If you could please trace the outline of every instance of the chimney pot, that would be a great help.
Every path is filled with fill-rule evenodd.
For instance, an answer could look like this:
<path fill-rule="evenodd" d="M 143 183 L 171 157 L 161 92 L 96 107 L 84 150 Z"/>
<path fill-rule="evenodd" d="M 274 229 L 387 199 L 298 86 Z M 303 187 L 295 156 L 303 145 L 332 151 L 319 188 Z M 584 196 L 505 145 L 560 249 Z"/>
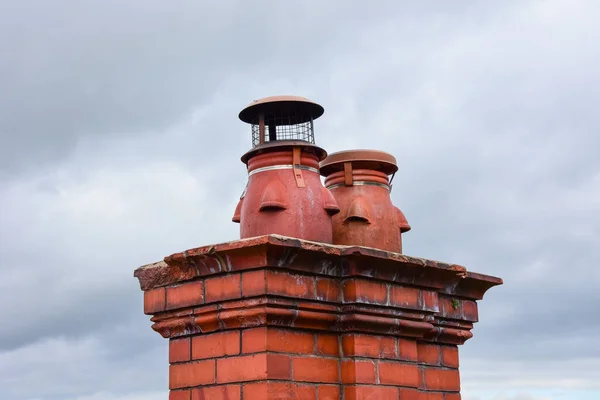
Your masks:
<path fill-rule="evenodd" d="M 395 252 L 402 253 L 402 242 L 401 233 L 411 229 L 403 213 L 396 207 L 392 203 L 390 195 L 391 187 L 388 176 L 396 173 L 398 169 L 395 157 L 390 154 L 376 150 L 350 150 L 331 154 L 320 162 L 321 173 L 325 178 L 325 187 L 330 190 L 341 209 L 341 213 L 332 218 L 333 230 L 333 243 L 343 245 L 357 245 L 377 248 Z"/>
<path fill-rule="evenodd" d="M 327 156 L 327 152 L 314 144 L 314 121 L 324 113 L 323 107 L 303 97 L 291 96 L 274 96 L 255 101 L 239 113 L 239 119 L 252 125 L 252 149 L 242 156 L 242 161 L 247 165 L 248 175 L 248 183 L 234 214 L 233 221 L 240 223 L 240 237 L 245 238 L 268 234 L 278 234 L 303 239 L 328 243 L 332 242 L 331 216 L 340 211 L 336 201 L 323 186 L 320 179 L 319 162 Z"/>

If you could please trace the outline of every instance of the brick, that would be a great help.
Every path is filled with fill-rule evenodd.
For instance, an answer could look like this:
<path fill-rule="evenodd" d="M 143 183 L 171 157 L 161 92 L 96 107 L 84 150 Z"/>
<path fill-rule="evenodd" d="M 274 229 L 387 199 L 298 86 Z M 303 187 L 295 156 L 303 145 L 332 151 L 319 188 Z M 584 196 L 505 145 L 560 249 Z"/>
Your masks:
<path fill-rule="evenodd" d="M 299 309 L 309 309 L 315 311 L 333 312 L 334 313 L 338 311 L 338 303 L 334 304 L 320 303 L 312 301 L 313 300 L 305 301 L 300 300 L 295 302 Z"/>
<path fill-rule="evenodd" d="M 267 349 L 267 327 L 261 327 L 257 328 L 246 329 L 242 331 L 242 353 L 246 354 L 251 353 L 265 352 Z"/>
<path fill-rule="evenodd" d="M 399 359 L 409 361 L 418 361 L 417 343 L 415 340 L 407 339 L 403 339 L 398 339 L 398 343 Z"/>
<path fill-rule="evenodd" d="M 192 338 L 191 349 L 192 347 L 192 359 L 202 359 L 236 355 L 240 353 L 240 331 L 226 331 L 224 332 L 215 333 L 204 335 L 199 335 Z"/>
<path fill-rule="evenodd" d="M 240 284 L 241 276 L 240 274 L 229 275 L 215 278 L 205 279 L 205 302 L 214 302 L 235 299 L 239 298 L 241 295 L 241 288 Z"/>
<path fill-rule="evenodd" d="M 340 400 L 341 396 L 340 391 L 340 386 L 336 385 L 319 385 L 317 391 L 318 389 L 318 400 Z"/>
<path fill-rule="evenodd" d="M 326 278 L 317 278 L 316 283 L 316 297 L 318 300 L 332 302 L 339 302 L 341 293 L 339 282 L 337 280 Z"/>
<path fill-rule="evenodd" d="M 420 396 L 419 400 L 444 400 L 444 395 L 445 394 L 441 393 L 421 392 L 421 398 Z"/>
<path fill-rule="evenodd" d="M 467 300 L 463 300 L 462 305 L 463 319 L 467 320 L 471 322 L 478 322 L 478 309 L 477 304 L 475 301 Z"/>
<path fill-rule="evenodd" d="M 444 400 L 461 400 L 461 395 L 458 393 L 445 393 L 444 396 Z"/>
<path fill-rule="evenodd" d="M 300 382 L 334 383 L 339 382 L 338 371 L 338 360 L 334 359 L 329 359 L 314 357 L 296 357 L 292 359 L 292 367 L 294 380 Z"/>
<path fill-rule="evenodd" d="M 199 388 L 193 390 L 191 400 L 241 400 L 241 385 L 226 385 L 224 386 L 218 386 Z"/>
<path fill-rule="evenodd" d="M 191 357 L 191 342 L 190 338 L 184 338 L 182 339 L 171 339 L 169 342 L 169 363 L 184 362 L 190 361 Z"/>
<path fill-rule="evenodd" d="M 459 363 L 458 346 L 442 346 L 442 365 L 448 367 L 457 368 L 459 367 Z"/>
<path fill-rule="evenodd" d="M 216 306 L 220 310 L 229 311 L 233 311 L 241 309 L 249 308 L 257 306 L 261 306 L 265 304 L 263 299 L 257 298 L 244 298 L 240 299 L 224 302 L 220 302 L 212 305 Z M 205 308 L 210 306 L 204 306 Z"/>
<path fill-rule="evenodd" d="M 339 357 L 339 351 L 340 353 L 338 336 L 334 334 L 316 334 L 316 345 L 315 349 L 317 355 L 323 355 Z"/>
<path fill-rule="evenodd" d="M 393 387 L 371 386 L 345 386 L 344 389 L 344 400 L 397 400 L 399 395 L 398 389 Z"/>
<path fill-rule="evenodd" d="M 316 389 L 314 386 L 291 384 L 293 383 L 273 382 L 261 382 L 257 383 L 251 383 L 244 385 L 243 390 L 244 399 L 287 400 L 316 400 Z"/>
<path fill-rule="evenodd" d="M 194 318 L 194 322 L 201 332 L 205 333 L 212 332 L 216 331 L 221 328 L 220 319 L 219 321 L 216 305 L 206 306 L 212 309 L 206 310 L 203 307 L 202 311 L 206 311 L 198 315 Z M 214 311 L 212 308 L 214 307 Z"/>
<path fill-rule="evenodd" d="M 451 391 L 460 391 L 460 378 L 458 370 L 447 370 L 435 368 L 425 368 L 424 371 L 425 386 L 428 390 Z"/>
<path fill-rule="evenodd" d="M 337 317 L 335 314 L 302 310 L 298 310 L 293 323 L 295 327 L 301 328 L 321 331 L 330 329 L 337 321 Z"/>
<path fill-rule="evenodd" d="M 423 290 L 421 291 L 422 303 L 422 309 L 434 312 L 438 312 L 439 311 L 438 300 L 438 296 L 437 292 L 427 290 Z"/>
<path fill-rule="evenodd" d="M 229 329 L 239 329 L 255 327 L 263 325 L 267 322 L 267 308 L 263 306 L 259 307 L 251 307 L 236 309 L 230 309 L 219 311 L 218 318 L 222 327 Z M 280 313 L 288 313 L 293 316 L 293 310 L 282 309 Z"/>
<path fill-rule="evenodd" d="M 343 290 L 344 302 L 372 303 L 377 304 L 387 304 L 387 289 L 386 285 L 376 282 L 357 279 L 353 279 L 351 280 L 346 280 L 343 285 Z"/>
<path fill-rule="evenodd" d="M 144 292 L 144 313 L 148 315 L 153 314 L 159 312 L 165 311 L 166 307 L 166 299 L 165 288 L 158 288 L 150 290 Z"/>
<path fill-rule="evenodd" d="M 242 351 L 245 353 L 251 353 L 267 351 L 292 353 L 297 354 L 312 354 L 314 351 L 314 335 L 303 332 L 296 332 L 289 330 L 270 328 L 257 328 L 246 330 L 242 333 Z"/>
<path fill-rule="evenodd" d="M 238 357 L 218 359 L 217 362 L 217 383 L 241 382 L 245 381 L 262 380 L 267 379 L 267 354 L 257 354 L 259 355 L 242 356 Z"/>
<path fill-rule="evenodd" d="M 267 328 L 257 328 L 247 329 L 242 331 L 242 353 L 246 354 L 251 353 L 263 352 L 267 350 Z"/>
<path fill-rule="evenodd" d="M 415 389 L 411 389 L 401 388 L 399 389 L 400 395 L 400 400 L 424 400 L 423 395 L 425 394 Z"/>
<path fill-rule="evenodd" d="M 266 293 L 266 270 L 260 270 L 258 271 L 252 271 L 243 273 L 241 278 L 242 296 L 246 297 L 262 295 Z"/>
<path fill-rule="evenodd" d="M 357 383 L 368 384 L 376 384 L 376 376 L 375 365 L 373 361 L 352 360 L 350 361 L 343 361 L 341 364 L 341 381 L 345 384 L 353 384 Z"/>
<path fill-rule="evenodd" d="M 287 380 L 291 379 L 291 360 L 289 356 L 277 354 L 267 354 L 267 375 L 268 379 L 278 379 Z"/>
<path fill-rule="evenodd" d="M 421 364 L 432 365 L 441 365 L 441 349 L 440 345 L 428 343 L 419 342 L 417 345 L 418 362 Z"/>
<path fill-rule="evenodd" d="M 267 333 L 267 351 L 292 353 L 309 354 L 313 354 L 315 340 L 313 334 L 302 332 L 296 332 L 289 330 L 273 329 L 269 329 Z"/>
<path fill-rule="evenodd" d="M 253 269 L 257 267 L 261 267 L 268 265 L 267 254 L 264 247 L 249 248 L 248 246 L 236 249 L 231 249 L 231 251 L 227 251 L 226 256 L 228 259 L 228 263 L 233 271 Z"/>
<path fill-rule="evenodd" d="M 345 335 L 342 339 L 342 348 L 345 356 L 352 356 L 376 358 L 395 358 L 398 356 L 397 351 L 396 342 L 395 338 L 355 334 Z"/>
<path fill-rule="evenodd" d="M 392 362 L 379 362 L 378 368 L 379 376 L 379 380 L 381 384 L 387 384 L 403 386 L 415 387 L 415 388 L 419 387 L 419 370 L 416 364 L 404 364 Z"/>
<path fill-rule="evenodd" d="M 191 398 L 191 391 L 189 390 L 178 390 L 174 391 L 170 391 L 169 396 L 169 400 L 190 400 Z"/>
<path fill-rule="evenodd" d="M 204 287 L 202 281 L 192 281 L 194 282 L 189 282 L 176 286 L 166 288 L 166 297 L 167 309 L 173 309 L 204 304 Z"/>
<path fill-rule="evenodd" d="M 300 400 L 317 400 L 317 389 L 315 386 L 311 385 L 296 385 L 295 389 L 297 394 L 297 399 Z M 335 400 L 339 400 L 339 397 L 335 399 Z M 318 399 L 321 400 L 323 399 Z"/>
<path fill-rule="evenodd" d="M 195 362 L 180 364 L 174 364 L 169 367 L 169 389 L 175 389 L 210 384 L 215 382 L 215 360 L 206 360 L 208 361 Z"/>
<path fill-rule="evenodd" d="M 399 307 L 403 307 L 413 309 L 419 309 L 421 308 L 419 300 L 420 295 L 419 293 L 419 289 L 415 288 L 402 286 L 397 286 L 395 285 L 390 288 L 390 305 Z"/>
<path fill-rule="evenodd" d="M 315 285 L 314 278 L 308 276 L 268 271 L 267 274 L 267 289 L 268 293 L 296 298 L 315 298 Z"/>
<path fill-rule="evenodd" d="M 462 300 L 458 299 L 440 295 L 439 298 L 440 310 L 443 317 L 454 319 L 462 319 Z"/>

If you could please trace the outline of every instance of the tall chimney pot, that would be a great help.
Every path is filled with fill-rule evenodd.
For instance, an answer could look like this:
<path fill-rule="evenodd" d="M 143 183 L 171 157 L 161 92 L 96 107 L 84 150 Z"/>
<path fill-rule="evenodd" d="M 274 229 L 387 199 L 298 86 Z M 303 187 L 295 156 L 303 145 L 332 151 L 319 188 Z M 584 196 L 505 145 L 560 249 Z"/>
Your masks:
<path fill-rule="evenodd" d="M 327 152 L 314 144 L 314 121 L 324 113 L 323 107 L 303 97 L 291 96 L 276 96 L 257 100 L 240 112 L 239 117 L 242 121 L 252 125 L 252 149 L 242 156 L 242 161 L 247 165 L 248 175 L 248 182 L 234 213 L 232 220 L 240 224 L 240 237 L 245 238 L 268 234 L 278 234 L 303 239 L 327 243 L 332 243 L 331 217 L 340 211 L 333 196 L 321 183 L 319 172 L 319 162 L 327 156 Z"/>

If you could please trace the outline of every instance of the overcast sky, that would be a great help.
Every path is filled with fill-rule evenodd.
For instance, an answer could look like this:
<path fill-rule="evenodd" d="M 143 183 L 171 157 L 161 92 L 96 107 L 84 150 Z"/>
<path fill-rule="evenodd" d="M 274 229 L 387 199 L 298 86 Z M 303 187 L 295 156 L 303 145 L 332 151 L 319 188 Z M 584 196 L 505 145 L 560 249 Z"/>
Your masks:
<path fill-rule="evenodd" d="M 491 289 L 480 304 L 480 320 L 471 339 L 461 349 L 463 400 L 584 400 L 600 398 L 600 135 L 600 0 L 410 1 L 221 1 L 106 0 L 52 1 L 0 0 L 0 353 L 0 398 L 10 400 L 165 400 L 168 380 L 167 341 L 151 330 L 149 318 L 142 313 L 142 292 L 132 274 L 135 268 L 189 248 L 238 238 L 238 226 L 230 220 L 247 177 L 239 158 L 251 145 L 249 126 L 236 119 L 239 111 L 255 98 L 281 94 L 303 95 L 325 106 L 325 115 L 315 122 L 316 142 L 330 152 L 353 148 L 379 148 L 396 155 L 401 169 L 395 178 L 393 200 L 404 212 L 413 229 L 403 237 L 405 254 L 459 263 L 474 271 L 503 277 L 505 285 Z"/>

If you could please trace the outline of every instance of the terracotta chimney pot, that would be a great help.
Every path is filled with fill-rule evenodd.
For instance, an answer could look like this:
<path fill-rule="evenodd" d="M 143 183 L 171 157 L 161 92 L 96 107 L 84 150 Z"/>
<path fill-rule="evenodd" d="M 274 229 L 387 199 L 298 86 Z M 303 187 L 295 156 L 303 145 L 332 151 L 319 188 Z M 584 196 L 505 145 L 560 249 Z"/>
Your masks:
<path fill-rule="evenodd" d="M 326 151 L 314 144 L 313 121 L 324 113 L 321 106 L 305 98 L 292 96 L 277 96 L 259 100 L 246 107 L 240 114 L 240 120 L 252 124 L 253 140 L 253 148 L 242 156 L 242 161 L 247 165 L 248 175 L 248 184 L 236 208 L 232 221 L 240 223 L 240 237 L 245 238 L 268 234 L 278 234 L 326 243 L 332 243 L 331 217 L 340 211 L 333 196 L 321 183 L 319 172 L 319 162 L 326 157 Z"/>
<path fill-rule="evenodd" d="M 325 185 L 331 192 L 339 205 L 341 212 L 333 217 L 333 243 L 343 245 L 357 245 L 377 248 L 395 252 L 402 253 L 402 242 L 401 233 L 406 232 L 411 229 L 402 211 L 393 205 L 390 197 L 391 185 L 388 176 L 396 173 L 398 169 L 395 158 L 390 154 L 375 150 L 350 150 L 331 154 L 320 163 L 321 174 L 326 177 Z"/>

